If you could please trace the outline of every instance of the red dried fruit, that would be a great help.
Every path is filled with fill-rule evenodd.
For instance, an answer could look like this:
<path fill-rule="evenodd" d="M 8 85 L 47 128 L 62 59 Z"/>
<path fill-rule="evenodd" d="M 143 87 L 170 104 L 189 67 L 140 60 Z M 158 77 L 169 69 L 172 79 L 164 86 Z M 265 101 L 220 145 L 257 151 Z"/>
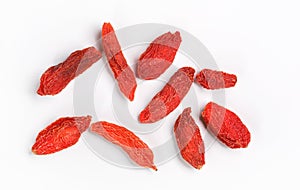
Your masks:
<path fill-rule="evenodd" d="M 139 118 L 140 122 L 145 123 L 152 123 L 157 121 L 163 118 L 177 108 L 177 107 L 188 92 L 192 84 L 194 76 L 195 70 L 190 67 L 183 67 L 178 70 L 170 79 L 161 91 L 155 95 L 151 101 L 144 110 L 140 113 Z"/>
<path fill-rule="evenodd" d="M 69 147 L 75 144 L 79 139 L 82 133 L 89 127 L 91 120 L 91 116 L 87 116 L 85 117 L 67 117 L 61 118 L 57 120 L 48 126 L 38 134 L 35 144 L 32 147 L 32 152 L 38 155 L 42 155 L 54 153 Z"/>
<path fill-rule="evenodd" d="M 184 110 L 181 115 L 177 118 L 174 128 L 174 132 L 176 137 L 177 144 L 183 158 L 196 169 L 201 169 L 202 167 L 205 163 L 205 150 L 204 143 L 201 136 L 199 128 L 190 114 L 191 113 L 191 109 L 190 107 L 185 109 Z"/>
<path fill-rule="evenodd" d="M 102 29 L 102 43 L 106 57 L 109 63 L 111 69 L 114 75 L 114 77 L 117 81 L 119 86 L 120 91 L 131 101 L 135 100 L 134 99 L 134 95 L 137 85 L 134 73 L 128 65 L 126 60 L 122 52 L 121 47 L 116 36 L 113 28 L 111 24 L 109 23 L 104 23 Z"/>
<path fill-rule="evenodd" d="M 169 32 L 162 35 L 156 38 L 149 46 L 146 50 L 140 57 L 138 61 L 137 68 L 137 75 L 139 78 L 148 80 L 157 78 L 158 77 L 167 70 L 172 63 L 176 55 L 178 49 L 181 43 L 181 38 L 180 33 L 177 31 L 173 34 Z"/>
<path fill-rule="evenodd" d="M 207 128 L 210 132 L 216 136 L 222 142 L 226 145 L 231 148 L 246 148 L 250 141 L 251 137 L 250 133 L 247 128 L 242 122 L 240 118 L 233 112 L 213 102 L 209 102 L 205 107 L 201 115 L 201 117 Z"/>
<path fill-rule="evenodd" d="M 214 89 L 227 88 L 234 87 L 237 81 L 237 79 L 236 75 L 232 74 L 230 74 L 220 71 L 216 71 L 208 69 L 203 69 L 201 72 L 196 75 L 196 82 L 202 86 L 207 89 Z"/>
<path fill-rule="evenodd" d="M 46 95 L 55 95 L 62 91 L 68 84 L 72 80 L 76 77 L 81 74 L 96 62 L 102 57 L 101 53 L 94 47 L 90 47 L 85 49 L 76 51 L 71 54 L 65 61 L 55 66 L 48 68 L 43 74 L 40 79 L 40 85 L 37 91 L 38 94 L 43 96 Z"/>
<path fill-rule="evenodd" d="M 143 167 L 150 168 L 154 170 L 157 170 L 156 166 L 154 165 L 153 160 L 154 156 L 152 150 L 148 147 L 149 146 L 145 143 L 138 137 L 132 132 L 125 128 L 112 123 L 101 121 L 95 123 L 91 125 L 91 131 L 103 137 L 109 141 L 119 146 L 128 154 L 131 159 L 139 165 Z"/>

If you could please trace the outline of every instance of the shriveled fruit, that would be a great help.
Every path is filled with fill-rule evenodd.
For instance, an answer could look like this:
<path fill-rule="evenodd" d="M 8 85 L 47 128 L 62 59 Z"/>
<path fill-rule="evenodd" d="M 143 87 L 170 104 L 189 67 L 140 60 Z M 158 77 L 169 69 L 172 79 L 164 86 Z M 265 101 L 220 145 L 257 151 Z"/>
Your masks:
<path fill-rule="evenodd" d="M 139 114 L 139 119 L 141 123 L 153 123 L 163 118 L 177 108 L 177 107 L 188 92 L 193 82 L 194 74 L 195 70 L 190 67 L 182 67 L 172 76 L 168 82 L 161 91 L 157 93 L 143 111 Z"/>
<path fill-rule="evenodd" d="M 61 92 L 69 83 L 71 81 L 76 77 L 81 74 L 90 67 L 102 57 L 102 55 L 95 47 L 90 47 L 85 49 L 76 51 L 71 54 L 65 61 L 55 66 L 48 68 L 43 74 L 40 79 L 40 85 L 37 93 L 42 96 L 47 95 L 55 95 Z"/>
<path fill-rule="evenodd" d="M 91 116 L 87 116 L 85 117 L 67 117 L 61 118 L 57 120 L 48 126 L 38 134 L 35 144 L 32 147 L 32 152 L 38 155 L 42 155 L 54 153 L 69 147 L 75 144 L 79 139 L 82 133 L 89 127 L 91 120 Z"/>
<path fill-rule="evenodd" d="M 177 119 L 174 126 L 174 131 L 178 147 L 183 158 L 185 160 L 196 169 L 201 169 L 202 167 L 205 163 L 205 150 L 204 143 L 201 136 L 199 128 L 190 114 L 191 114 L 191 108 L 189 107 L 185 109 L 182 113 Z"/>
<path fill-rule="evenodd" d="M 135 100 L 134 99 L 134 95 L 137 85 L 134 73 L 128 64 L 122 52 L 121 47 L 118 41 L 117 37 L 111 24 L 109 23 L 104 23 L 102 29 L 102 43 L 106 57 L 109 63 L 111 69 L 114 75 L 114 78 L 117 80 L 120 91 L 131 101 Z"/>
<path fill-rule="evenodd" d="M 211 90 L 217 89 L 234 87 L 237 81 L 237 79 L 236 75 L 232 74 L 224 73 L 226 72 L 212 70 L 208 69 L 203 69 L 201 72 L 196 75 L 196 82 L 206 89 L 213 89 Z"/>
<path fill-rule="evenodd" d="M 181 39 L 180 32 L 176 31 L 173 35 L 170 31 L 156 38 L 149 46 L 146 50 L 140 57 L 138 61 L 137 68 L 137 75 L 139 78 L 148 80 L 157 78 L 158 77 L 167 70 L 172 63 L 176 55 L 178 49 L 181 43 Z"/>
<path fill-rule="evenodd" d="M 233 112 L 213 102 L 209 102 L 205 107 L 201 114 L 202 121 L 204 122 L 208 130 L 218 138 L 222 142 L 226 145 L 231 148 L 246 148 L 250 141 L 251 137 L 250 133 L 247 128 L 242 122 L 240 118 Z"/>
<path fill-rule="evenodd" d="M 154 170 L 158 170 L 157 169 L 153 162 L 154 156 L 152 150 L 148 147 L 149 146 L 145 143 L 138 137 L 135 134 L 124 127 L 111 123 L 103 121 L 98 122 L 94 123 L 91 126 L 91 131 L 103 137 L 109 141 L 121 147 L 129 156 L 134 162 L 143 167 L 150 168 Z"/>

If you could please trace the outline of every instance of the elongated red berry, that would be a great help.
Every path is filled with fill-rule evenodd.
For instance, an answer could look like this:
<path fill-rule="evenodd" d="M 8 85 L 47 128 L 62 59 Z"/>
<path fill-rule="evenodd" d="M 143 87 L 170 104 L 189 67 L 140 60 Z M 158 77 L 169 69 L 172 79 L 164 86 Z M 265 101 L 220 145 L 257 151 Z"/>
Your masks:
<path fill-rule="evenodd" d="M 91 125 L 91 131 L 103 137 L 107 140 L 121 147 L 129 156 L 134 162 L 143 167 L 150 168 L 154 170 L 158 170 L 157 169 L 153 162 L 154 156 L 152 150 L 148 147 L 149 146 L 145 143 L 138 137 L 135 134 L 124 127 L 111 123 L 103 121 L 100 121 L 95 123 Z"/>
<path fill-rule="evenodd" d="M 94 47 L 90 47 L 85 49 L 76 51 L 71 54 L 65 61 L 55 66 L 48 68 L 43 74 L 40 79 L 40 85 L 37 93 L 42 96 L 47 95 L 55 95 L 61 92 L 69 83 L 69 82 L 89 68 L 102 57 L 101 53 Z"/>
<path fill-rule="evenodd" d="M 191 113 L 191 109 L 190 107 L 185 109 L 182 113 L 177 119 L 175 123 L 174 130 L 178 147 L 180 149 L 181 155 L 183 158 L 185 160 L 196 169 L 201 169 L 202 167 L 205 163 L 205 150 L 204 143 L 201 136 L 199 128 L 190 114 Z"/>
<path fill-rule="evenodd" d="M 237 81 L 237 79 L 236 75 L 232 74 L 224 73 L 226 72 L 212 70 L 208 69 L 203 69 L 201 72 L 196 75 L 196 82 L 206 89 L 217 89 L 234 87 Z"/>
<path fill-rule="evenodd" d="M 67 117 L 61 118 L 57 120 L 48 126 L 38 134 L 35 144 L 32 147 L 32 152 L 38 155 L 42 155 L 54 153 L 62 150 L 76 144 L 80 137 L 83 132 L 89 127 L 91 120 L 91 116 L 87 116 L 85 117 Z"/>
<path fill-rule="evenodd" d="M 214 135 L 222 142 L 226 145 L 231 148 L 246 148 L 250 142 L 251 137 L 250 133 L 247 128 L 242 122 L 240 118 L 233 112 L 217 104 L 210 101 L 205 107 L 201 115 L 202 120 L 205 124 L 208 130 Z"/>
<path fill-rule="evenodd" d="M 143 111 L 139 114 L 139 119 L 141 123 L 153 123 L 165 117 L 174 110 L 175 110 L 185 96 L 188 92 L 193 82 L 194 74 L 195 70 L 190 67 L 182 67 L 173 75 L 163 89 L 154 96 L 150 102 Z"/>
<path fill-rule="evenodd" d="M 111 69 L 114 75 L 114 78 L 117 80 L 120 91 L 131 101 L 135 100 L 134 99 L 134 95 L 137 85 L 134 73 L 128 64 L 122 52 L 121 47 L 118 40 L 114 30 L 111 24 L 109 23 L 104 23 L 102 29 L 102 43 L 106 57 L 109 63 Z"/>
<path fill-rule="evenodd" d="M 178 49 L 181 43 L 181 39 L 180 32 L 176 31 L 173 35 L 170 31 L 156 38 L 149 46 L 146 50 L 140 57 L 138 61 L 137 68 L 137 75 L 139 78 L 148 80 L 157 78 L 158 77 L 167 70 L 172 63 L 176 55 Z"/>

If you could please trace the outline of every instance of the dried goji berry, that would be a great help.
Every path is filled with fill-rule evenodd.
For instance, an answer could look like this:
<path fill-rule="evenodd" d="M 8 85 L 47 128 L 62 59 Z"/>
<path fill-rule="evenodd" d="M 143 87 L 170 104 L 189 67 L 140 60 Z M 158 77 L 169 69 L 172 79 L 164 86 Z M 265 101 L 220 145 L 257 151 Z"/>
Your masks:
<path fill-rule="evenodd" d="M 39 155 L 49 154 L 54 153 L 69 147 L 75 144 L 79 139 L 82 133 L 89 127 L 91 120 L 91 116 L 87 116 L 85 117 L 67 117 L 61 118 L 57 120 L 48 126 L 38 134 L 35 144 L 32 147 L 32 152 Z"/>
<path fill-rule="evenodd" d="M 91 125 L 91 131 L 103 137 L 109 141 L 119 146 L 128 154 L 131 159 L 139 165 L 144 167 L 151 168 L 155 170 L 157 170 L 157 169 L 153 162 L 154 156 L 152 150 L 148 147 L 149 146 L 145 143 L 138 137 L 132 132 L 125 128 L 121 126 L 119 126 L 115 124 L 103 121 L 100 121 L 95 123 Z"/>
<path fill-rule="evenodd" d="M 240 118 L 233 112 L 213 102 L 209 102 L 205 107 L 201 115 L 202 119 L 206 126 L 209 131 L 216 136 L 222 142 L 231 148 L 246 148 L 250 141 L 251 137 L 250 133 L 247 128 L 242 122 Z"/>
<path fill-rule="evenodd" d="M 191 109 L 190 107 L 185 109 L 184 110 L 181 115 L 177 118 L 174 128 L 174 132 L 176 137 L 177 144 L 183 158 L 196 169 L 201 169 L 202 167 L 205 163 L 205 155 L 204 157 L 205 150 L 204 143 L 201 136 L 199 128 L 190 114 L 191 113 Z"/>
<path fill-rule="evenodd" d="M 101 53 L 94 47 L 90 47 L 85 49 L 76 51 L 71 54 L 65 61 L 55 66 L 48 68 L 43 74 L 40 79 L 40 84 L 39 88 L 37 92 L 40 95 L 55 95 L 62 91 L 68 84 L 72 80 L 77 76 L 81 74 L 96 62 L 102 57 Z"/>
<path fill-rule="evenodd" d="M 202 86 L 207 89 L 214 89 L 227 88 L 235 86 L 237 79 L 236 75 L 232 74 L 224 73 L 226 72 L 212 70 L 208 69 L 203 69 L 201 72 L 196 75 L 196 82 Z"/>
<path fill-rule="evenodd" d="M 134 73 L 128 64 L 122 52 L 121 47 L 116 36 L 113 28 L 111 24 L 109 23 L 104 23 L 102 29 L 102 43 L 106 57 L 109 63 L 111 69 L 114 74 L 115 79 L 118 81 L 119 88 L 122 93 L 131 101 L 133 101 L 134 97 L 134 95 L 137 85 Z"/>
<path fill-rule="evenodd" d="M 174 59 L 178 49 L 181 43 L 181 38 L 180 33 L 177 31 L 173 34 L 169 32 L 162 35 L 155 39 L 149 46 L 146 50 L 140 57 L 138 61 L 137 68 L 137 76 L 140 78 L 148 80 L 150 79 L 154 79 L 158 77 L 169 68 L 169 67 L 172 63 Z"/>
<path fill-rule="evenodd" d="M 144 110 L 140 113 L 139 118 L 140 122 L 145 123 L 152 123 L 157 121 L 163 118 L 177 108 L 177 107 L 188 92 L 192 84 L 194 76 L 195 70 L 190 67 L 183 67 L 178 70 L 170 79 L 161 91 L 155 95 L 151 101 Z"/>

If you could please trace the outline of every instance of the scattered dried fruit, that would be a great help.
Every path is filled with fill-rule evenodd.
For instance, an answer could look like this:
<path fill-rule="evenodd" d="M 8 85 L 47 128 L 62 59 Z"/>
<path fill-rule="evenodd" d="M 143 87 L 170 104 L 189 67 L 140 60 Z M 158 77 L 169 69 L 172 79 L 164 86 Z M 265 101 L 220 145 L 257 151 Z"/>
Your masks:
<path fill-rule="evenodd" d="M 42 155 L 54 153 L 69 147 L 75 144 L 79 139 L 82 133 L 89 127 L 91 120 L 91 116 L 87 116 L 85 117 L 67 117 L 61 118 L 57 120 L 48 126 L 38 134 L 35 144 L 32 147 L 32 152 L 38 155 Z"/>
<path fill-rule="evenodd" d="M 154 170 L 158 170 L 157 169 L 153 162 L 154 156 L 152 150 L 148 147 L 149 146 L 145 143 L 138 137 L 132 132 L 125 128 L 121 126 L 119 126 L 115 124 L 103 121 L 100 121 L 95 123 L 91 125 L 91 131 L 103 137 L 109 141 L 119 146 L 128 154 L 131 159 L 139 165 L 143 167 L 150 168 Z"/>
<path fill-rule="evenodd" d="M 250 133 L 247 128 L 236 114 L 229 110 L 213 102 L 209 102 L 205 107 L 201 115 L 201 117 L 206 126 L 209 131 L 213 134 L 222 142 L 231 148 L 246 148 L 250 141 L 251 137 Z"/>
<path fill-rule="evenodd" d="M 168 32 L 156 38 L 149 46 L 146 50 L 140 57 L 138 61 L 137 68 L 137 75 L 139 78 L 148 80 L 157 78 L 158 77 L 167 70 L 172 63 L 176 55 L 178 49 L 181 43 L 181 39 L 180 32 L 177 31 L 173 34 L 169 32 Z"/>
<path fill-rule="evenodd" d="M 182 113 L 177 119 L 175 123 L 174 130 L 175 135 L 178 147 L 184 160 L 185 160 L 195 168 L 200 170 L 205 163 L 205 150 L 204 143 L 201 136 L 199 128 L 190 114 L 191 113 L 191 109 L 190 107 L 185 109 Z"/>
<path fill-rule="evenodd" d="M 192 84 L 194 76 L 195 70 L 190 67 L 182 67 L 172 76 L 168 82 L 160 92 L 155 95 L 151 101 L 143 111 L 139 114 L 139 119 L 141 123 L 153 123 L 163 118 L 177 108 L 177 107 L 188 92 Z"/>
<path fill-rule="evenodd" d="M 38 95 L 55 95 L 62 91 L 68 84 L 71 81 L 90 67 L 102 57 L 101 53 L 95 47 L 91 47 L 73 52 L 65 61 L 55 66 L 48 68 L 43 74 L 40 79 L 40 85 L 37 91 Z M 195 70 L 190 67 L 182 67 L 173 75 L 161 91 L 157 93 L 139 116 L 140 123 L 152 123 L 160 120 L 176 109 L 189 90 L 194 80 L 194 76 Z M 205 124 L 206 128 L 222 142 L 230 148 L 246 148 L 251 141 L 251 135 L 247 128 L 236 114 L 229 110 L 210 101 L 205 107 L 200 117 Z M 32 147 L 32 152 L 38 155 L 43 155 L 57 152 L 76 144 L 83 132 L 89 127 L 91 120 L 91 116 L 84 117 L 66 117 L 58 119 L 40 132 L 37 137 L 35 143 Z M 137 65 L 137 74 L 139 78 L 149 80 L 157 78 L 167 70 L 173 62 L 182 40 L 179 32 L 177 31 L 173 34 L 168 32 L 156 38 L 140 56 Z M 154 156 L 152 151 L 145 142 L 128 129 L 118 125 L 103 121 L 92 124 L 91 131 L 103 137 L 107 140 L 121 147 L 135 163 L 143 167 L 158 170 L 154 164 Z M 104 23 L 102 29 L 102 45 L 111 69 L 118 84 L 120 90 L 130 101 L 134 101 L 134 96 L 137 85 L 134 73 L 128 64 L 122 52 L 121 48 L 114 30 L 110 23 Z M 182 158 L 195 168 L 200 169 L 205 163 L 205 149 L 199 128 L 191 115 L 191 108 L 188 107 L 179 115 L 174 125 L 174 132 L 177 144 L 181 154 Z M 204 69 L 196 75 L 195 82 L 207 89 L 214 89 L 227 88 L 235 86 L 237 79 L 236 75 L 208 69 Z"/>
<path fill-rule="evenodd" d="M 131 101 L 135 100 L 134 99 L 134 95 L 137 85 L 134 73 L 129 66 L 122 52 L 121 47 L 116 36 L 113 28 L 111 24 L 109 23 L 104 23 L 102 29 L 102 43 L 106 57 L 109 63 L 111 69 L 114 74 L 114 78 L 117 80 L 119 87 L 120 91 Z"/>
<path fill-rule="evenodd" d="M 40 79 L 40 85 L 37 93 L 42 96 L 47 95 L 55 95 L 62 91 L 68 84 L 72 80 L 76 77 L 81 74 L 96 62 L 102 57 L 101 53 L 94 47 L 90 47 L 85 49 L 76 51 L 71 54 L 65 61 L 55 66 L 48 68 L 43 74 Z"/>
<path fill-rule="evenodd" d="M 214 89 L 229 88 L 235 86 L 237 79 L 236 75 L 232 74 L 230 74 L 220 71 L 216 71 L 208 69 L 203 69 L 201 72 L 196 75 L 196 82 L 206 89 Z"/>

